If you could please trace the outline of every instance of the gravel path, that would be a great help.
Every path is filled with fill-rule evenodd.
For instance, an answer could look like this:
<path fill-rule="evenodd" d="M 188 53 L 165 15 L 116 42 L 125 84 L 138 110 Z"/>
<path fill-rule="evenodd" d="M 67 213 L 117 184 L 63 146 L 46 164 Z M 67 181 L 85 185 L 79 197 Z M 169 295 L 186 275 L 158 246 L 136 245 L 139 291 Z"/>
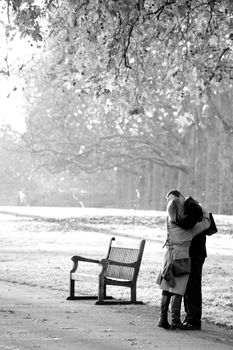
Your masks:
<path fill-rule="evenodd" d="M 203 331 L 167 331 L 157 327 L 158 312 L 150 305 L 114 305 L 96 306 L 93 301 L 67 301 L 64 293 L 41 288 L 4 282 L 0 282 L 0 349 L 10 350 L 37 349 L 97 350 L 160 349 L 210 350 L 230 350 L 233 345 L 233 332 L 203 324 Z"/>

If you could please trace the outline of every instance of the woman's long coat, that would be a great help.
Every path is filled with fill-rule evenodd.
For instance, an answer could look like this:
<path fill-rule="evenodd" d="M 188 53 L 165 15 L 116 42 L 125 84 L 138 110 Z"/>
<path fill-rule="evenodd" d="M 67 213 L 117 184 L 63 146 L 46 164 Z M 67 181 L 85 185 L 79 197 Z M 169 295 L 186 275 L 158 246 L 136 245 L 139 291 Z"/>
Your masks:
<path fill-rule="evenodd" d="M 208 212 L 203 209 L 203 220 L 195 225 L 192 229 L 186 230 L 180 227 L 173 223 L 169 222 L 168 223 L 169 241 L 169 245 L 172 250 L 173 259 L 189 258 L 189 248 L 193 237 L 197 235 L 207 229 L 210 225 L 210 221 Z M 157 279 L 157 282 L 162 290 L 168 291 L 172 293 L 178 294 L 183 296 L 185 292 L 189 276 L 189 274 L 181 275 L 183 276 L 174 277 L 175 282 L 174 287 L 171 287 L 167 281 L 162 278 L 162 272 L 165 266 L 168 261 L 170 253 L 167 244 L 166 246 L 166 250 L 161 270 Z"/>

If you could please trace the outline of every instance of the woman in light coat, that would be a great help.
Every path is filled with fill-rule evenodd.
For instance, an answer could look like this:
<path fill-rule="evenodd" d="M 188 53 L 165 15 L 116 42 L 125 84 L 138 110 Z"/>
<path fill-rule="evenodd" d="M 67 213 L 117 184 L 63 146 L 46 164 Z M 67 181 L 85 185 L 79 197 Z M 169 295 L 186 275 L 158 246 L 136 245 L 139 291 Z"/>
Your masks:
<path fill-rule="evenodd" d="M 201 222 L 196 223 L 192 229 L 185 230 L 177 225 L 176 223 L 185 219 L 183 203 L 177 198 L 170 200 L 167 207 L 168 218 L 167 216 L 167 228 L 169 236 L 169 244 L 167 239 L 166 246 L 167 249 L 164 258 L 163 264 L 157 280 L 157 282 L 162 290 L 160 317 L 158 326 L 167 329 L 177 329 L 175 328 L 185 329 L 180 319 L 180 313 L 182 298 L 185 292 L 189 276 L 189 273 L 179 276 L 174 276 L 171 270 L 169 277 L 165 276 L 164 272 L 169 261 L 171 250 L 173 259 L 178 259 L 189 258 L 189 248 L 193 237 L 199 234 L 208 228 L 210 225 L 209 213 L 203 208 L 203 218 Z M 172 318 L 171 327 L 167 318 L 169 305 L 172 298 L 171 307 Z"/>

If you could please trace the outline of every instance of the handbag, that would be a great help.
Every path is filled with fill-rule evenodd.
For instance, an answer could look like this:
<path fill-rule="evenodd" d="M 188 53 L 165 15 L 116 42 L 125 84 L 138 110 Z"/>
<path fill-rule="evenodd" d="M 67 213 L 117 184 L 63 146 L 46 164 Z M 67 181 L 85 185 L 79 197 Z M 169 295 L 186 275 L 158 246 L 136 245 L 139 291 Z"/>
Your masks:
<path fill-rule="evenodd" d="M 172 271 L 174 276 L 181 276 L 185 274 L 191 273 L 191 260 L 188 258 L 184 258 L 180 259 L 176 259 L 172 260 Z"/>

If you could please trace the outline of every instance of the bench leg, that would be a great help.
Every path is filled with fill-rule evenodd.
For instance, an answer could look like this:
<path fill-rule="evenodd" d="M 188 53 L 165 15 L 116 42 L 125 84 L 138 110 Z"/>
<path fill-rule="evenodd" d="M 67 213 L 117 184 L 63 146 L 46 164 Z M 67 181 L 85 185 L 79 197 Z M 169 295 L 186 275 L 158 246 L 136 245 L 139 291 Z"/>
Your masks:
<path fill-rule="evenodd" d="M 131 301 L 132 303 L 136 303 L 136 285 L 133 285 L 131 288 Z"/>
<path fill-rule="evenodd" d="M 69 300 L 70 300 L 74 299 L 75 291 L 75 280 L 74 280 L 70 278 L 70 293 Z"/>
<path fill-rule="evenodd" d="M 106 295 L 106 286 L 104 282 L 104 278 L 103 276 L 99 276 L 99 280 L 98 293 L 98 299 L 97 303 L 103 303 L 104 301 L 104 299 Z"/>

